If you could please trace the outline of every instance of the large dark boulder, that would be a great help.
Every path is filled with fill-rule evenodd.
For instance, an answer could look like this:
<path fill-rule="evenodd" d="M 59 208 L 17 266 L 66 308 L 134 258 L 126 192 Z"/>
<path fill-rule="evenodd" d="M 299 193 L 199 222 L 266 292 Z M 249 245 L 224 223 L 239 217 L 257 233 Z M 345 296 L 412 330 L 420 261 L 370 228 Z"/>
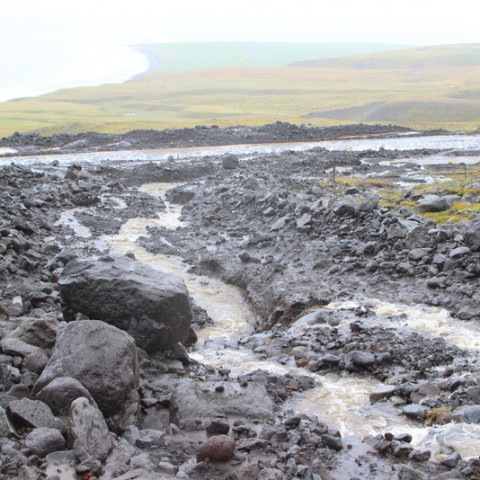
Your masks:
<path fill-rule="evenodd" d="M 92 319 L 101 320 L 127 332 L 134 338 L 138 346 L 150 353 L 172 349 L 179 342 L 186 343 L 192 317 L 192 312 L 188 294 L 185 284 L 179 277 L 156 270 L 126 256 L 107 257 L 76 259 L 66 265 L 59 283 L 65 321 L 73 321 L 77 313 L 81 313 Z"/>
<path fill-rule="evenodd" d="M 465 244 L 473 250 L 480 250 L 480 219 L 477 219 L 469 224 L 465 232 L 464 236 Z"/>
<path fill-rule="evenodd" d="M 453 202 L 453 198 L 450 196 L 440 196 L 431 194 L 426 196 L 419 202 L 418 207 L 419 211 L 423 213 L 430 212 L 439 212 L 447 210 L 452 206 Z"/>
<path fill-rule="evenodd" d="M 59 335 L 50 360 L 34 386 L 32 394 L 35 395 L 40 392 L 40 396 L 48 401 L 44 396 L 46 386 L 59 377 L 70 377 L 79 381 L 89 392 L 105 416 L 109 417 L 118 414 L 123 415 L 127 412 L 134 412 L 138 406 L 138 394 L 139 376 L 137 354 L 134 339 L 126 333 L 112 326 L 97 320 L 74 321 L 67 325 Z"/>
<path fill-rule="evenodd" d="M 335 214 L 339 216 L 357 216 L 360 208 L 360 205 L 353 196 L 349 195 L 340 199 L 334 201 L 331 207 Z"/>

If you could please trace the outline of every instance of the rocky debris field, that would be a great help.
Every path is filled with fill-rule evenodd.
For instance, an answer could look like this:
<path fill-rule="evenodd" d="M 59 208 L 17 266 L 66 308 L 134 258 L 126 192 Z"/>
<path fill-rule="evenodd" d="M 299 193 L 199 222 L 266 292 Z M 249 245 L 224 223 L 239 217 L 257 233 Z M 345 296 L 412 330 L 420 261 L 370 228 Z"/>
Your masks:
<path fill-rule="evenodd" d="M 282 142 L 318 141 L 336 139 L 355 136 L 378 136 L 412 132 L 409 128 L 392 125 L 366 125 L 362 124 L 327 127 L 299 126 L 282 122 L 257 127 L 237 126 L 222 128 L 215 126 L 198 126 L 194 128 L 175 129 L 159 131 L 153 130 L 137 130 L 122 134 L 81 133 L 77 134 L 58 134 L 47 136 L 36 134 L 22 134 L 16 133 L 0 140 L 0 147 L 13 148 L 23 155 L 30 155 L 50 153 L 67 153 L 93 151 L 106 151 L 201 146 L 248 144 Z"/>
<path fill-rule="evenodd" d="M 480 457 L 463 455 L 438 432 L 440 452 L 414 446 L 409 428 L 426 424 L 456 428 L 461 439 L 463 424 L 475 428 L 480 421 L 480 384 L 478 351 L 408 327 L 408 315 L 383 308 L 386 302 L 415 308 L 442 307 L 474 328 L 479 319 L 480 220 L 438 226 L 415 210 L 385 204 L 375 185 L 333 185 L 331 168 L 347 167 L 350 176 L 381 176 L 388 170 L 378 162 L 405 156 L 399 152 L 330 153 L 320 150 L 242 158 L 229 155 L 189 161 L 63 169 L 37 166 L 34 170 L 14 165 L 0 169 L 0 478 L 48 479 L 262 479 L 427 479 L 480 478 Z M 153 218 L 166 207 L 161 199 L 137 189 L 146 182 L 183 182 L 166 194 L 169 202 L 181 205 L 185 226 L 172 230 L 153 226 L 137 242 L 149 251 L 181 257 L 193 272 L 216 276 L 241 289 L 257 316 L 251 332 L 236 339 L 217 339 L 218 348 L 247 349 L 259 358 L 292 368 L 289 374 L 275 374 L 261 369 L 238 376 L 227 367 L 212 367 L 193 360 L 190 355 L 201 327 L 212 322 L 207 312 L 193 302 L 182 279 L 142 266 L 131 253 L 121 257 L 111 254 L 100 237 L 117 232 L 129 218 Z M 371 408 L 391 411 L 406 420 L 404 432 L 357 436 L 343 433 L 319 414 L 295 413 L 290 407 L 297 397 L 318 389 L 317 373 L 376 382 L 369 396 Z M 401 180 L 418 167 L 388 168 L 390 178 Z M 419 206 L 426 196 L 415 199 Z"/>

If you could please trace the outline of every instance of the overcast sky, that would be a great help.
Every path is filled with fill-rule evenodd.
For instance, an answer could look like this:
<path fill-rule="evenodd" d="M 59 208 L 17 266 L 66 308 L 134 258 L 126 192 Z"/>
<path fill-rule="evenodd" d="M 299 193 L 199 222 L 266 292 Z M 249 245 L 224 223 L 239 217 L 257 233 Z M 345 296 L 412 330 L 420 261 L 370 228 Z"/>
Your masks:
<path fill-rule="evenodd" d="M 62 88 L 123 81 L 144 71 L 148 64 L 146 58 L 134 50 L 121 46 L 155 42 L 214 41 L 370 42 L 406 45 L 434 45 L 456 43 L 480 43 L 480 30 L 478 26 L 478 0 L 435 1 L 425 0 L 404 0 L 398 3 L 385 0 L 238 0 L 173 0 L 166 2 L 159 0 L 78 0 L 0 0 L 0 101 L 45 93 Z"/>
<path fill-rule="evenodd" d="M 478 23 L 478 0 L 435 1 L 425 0 L 405 0 L 401 2 L 390 2 L 386 0 L 235 0 L 175 0 L 167 2 L 159 0 L 83 0 L 74 2 L 67 0 L 1 0 L 0 35 L 3 41 L 25 43 L 41 47 L 43 43 L 78 41 L 82 39 L 90 41 L 105 40 L 130 43 L 176 41 L 220 41 L 239 40 L 333 42 L 374 42 L 408 44 L 480 43 Z"/>

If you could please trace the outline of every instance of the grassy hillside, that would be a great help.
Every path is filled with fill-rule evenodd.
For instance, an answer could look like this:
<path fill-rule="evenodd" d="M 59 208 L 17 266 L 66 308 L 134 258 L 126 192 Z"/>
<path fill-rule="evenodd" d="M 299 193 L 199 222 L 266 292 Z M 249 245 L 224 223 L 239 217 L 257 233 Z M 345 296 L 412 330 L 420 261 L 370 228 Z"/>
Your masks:
<path fill-rule="evenodd" d="M 473 66 L 480 66 L 480 44 L 473 44 L 469 45 L 455 45 L 423 47 L 404 49 L 398 49 L 386 52 L 370 53 L 366 55 L 349 55 L 338 58 L 318 58 L 314 60 L 298 61 L 293 63 L 294 66 L 325 68 L 360 69 L 385 70 L 390 69 L 415 70 L 427 70 Z"/>
<path fill-rule="evenodd" d="M 420 129 L 439 128 L 474 130 L 480 125 L 480 63 L 477 58 L 480 45 L 463 45 L 459 46 L 435 47 L 337 59 L 328 65 L 311 62 L 307 65 L 275 67 L 238 66 L 176 72 L 158 71 L 140 76 L 131 81 L 119 84 L 61 90 L 47 95 L 7 102 L 0 105 L 0 136 L 5 136 L 17 131 L 38 131 L 46 134 L 62 131 L 76 132 L 92 130 L 102 132 L 123 132 L 138 128 L 180 128 L 204 124 L 225 126 L 235 124 L 257 125 L 278 120 L 299 123 L 310 122 L 319 125 L 327 125 L 350 122 L 395 123 Z M 372 58 L 369 68 L 358 68 L 358 62 Z"/>

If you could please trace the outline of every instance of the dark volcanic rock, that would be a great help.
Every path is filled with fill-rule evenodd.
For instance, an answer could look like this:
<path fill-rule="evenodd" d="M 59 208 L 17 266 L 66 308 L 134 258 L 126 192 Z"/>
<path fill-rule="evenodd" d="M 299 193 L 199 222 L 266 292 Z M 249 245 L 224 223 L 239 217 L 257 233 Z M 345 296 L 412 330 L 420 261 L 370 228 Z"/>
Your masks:
<path fill-rule="evenodd" d="M 14 423 L 24 427 L 31 427 L 36 428 L 40 427 L 57 428 L 59 425 L 58 419 L 56 419 L 48 406 L 41 401 L 24 398 L 25 399 L 10 402 L 7 411 L 8 415 L 12 418 Z"/>
<path fill-rule="evenodd" d="M 224 156 L 222 159 L 222 165 L 224 169 L 229 170 L 234 170 L 239 167 L 239 160 L 237 156 L 232 154 L 231 154 Z"/>
<path fill-rule="evenodd" d="M 468 246 L 473 250 L 480 250 L 480 220 L 476 220 L 469 224 L 465 232 L 464 237 L 465 242 L 467 246 Z"/>
<path fill-rule="evenodd" d="M 441 197 L 437 195 L 426 195 L 419 203 L 418 207 L 420 212 L 438 212 L 446 210 L 450 208 L 453 202 L 450 198 L 445 197 Z"/>
<path fill-rule="evenodd" d="M 223 383 L 219 385 L 215 382 L 204 382 L 200 383 L 190 382 L 184 382 L 173 393 L 170 403 L 170 422 L 191 430 L 197 429 L 199 421 L 207 426 L 209 420 L 222 415 L 229 415 L 253 419 L 266 419 L 273 417 L 273 403 L 263 385 L 249 383 L 242 387 L 237 383 Z"/>
<path fill-rule="evenodd" d="M 64 269 L 59 283 L 62 300 L 64 305 L 63 311 L 66 321 L 74 321 L 76 313 L 82 313 L 90 318 L 104 321 L 128 332 L 135 340 L 138 346 L 148 352 L 162 351 L 171 349 L 179 342 L 186 343 L 192 317 L 188 293 L 183 280 L 170 274 L 161 272 L 128 257 L 111 257 L 107 257 L 80 259 L 70 262 Z"/>
<path fill-rule="evenodd" d="M 35 428 L 26 438 L 25 443 L 26 447 L 30 449 L 32 453 L 43 457 L 52 452 L 63 450 L 65 447 L 65 439 L 59 430 L 45 427 Z"/>
<path fill-rule="evenodd" d="M 73 442 L 78 442 L 87 453 L 101 460 L 105 460 L 112 448 L 113 442 L 102 414 L 95 406 L 91 404 L 87 398 L 79 397 L 72 403 L 69 420 L 70 431 Z"/>
<path fill-rule="evenodd" d="M 37 393 L 36 398 L 47 404 L 55 415 L 59 415 L 68 416 L 72 401 L 80 397 L 87 397 L 93 404 L 94 401 L 89 392 L 77 378 L 67 377 L 58 377 L 53 380 Z"/>
<path fill-rule="evenodd" d="M 112 326 L 98 320 L 86 320 L 69 323 L 60 334 L 51 357 L 48 363 L 34 387 L 33 393 L 37 394 L 51 382 L 59 377 L 72 377 L 80 381 L 93 397 L 102 411 L 107 417 L 135 407 L 138 397 L 136 390 L 138 386 L 138 372 L 137 355 L 134 341 L 128 334 Z"/>

